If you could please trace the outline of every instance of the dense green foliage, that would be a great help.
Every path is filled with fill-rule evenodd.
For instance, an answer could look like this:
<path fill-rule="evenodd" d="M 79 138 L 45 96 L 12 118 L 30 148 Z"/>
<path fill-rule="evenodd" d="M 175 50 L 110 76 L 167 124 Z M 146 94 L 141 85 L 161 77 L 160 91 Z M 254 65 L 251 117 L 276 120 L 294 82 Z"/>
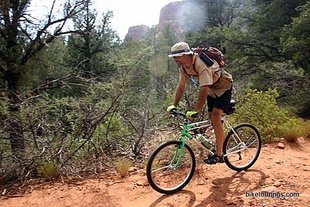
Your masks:
<path fill-rule="evenodd" d="M 301 11 L 300 15 L 293 18 L 291 24 L 285 25 L 282 31 L 281 37 L 281 42 L 283 46 L 283 52 L 293 59 L 293 61 L 299 65 L 304 69 L 306 73 L 310 73 L 310 36 L 309 38 L 310 30 L 309 26 L 310 24 L 310 20 L 309 16 L 310 12 L 310 0 L 305 5 L 297 9 Z"/>
<path fill-rule="evenodd" d="M 276 88 L 280 94 L 277 100 L 282 106 L 286 105 L 292 106 L 294 111 L 303 117 L 309 117 L 309 106 L 310 94 L 308 93 L 309 83 L 309 21 L 309 1 L 304 0 L 292 1 L 288 2 L 284 0 L 264 1 L 248 1 L 234 0 L 235 4 L 239 6 L 234 9 L 233 14 L 234 20 L 228 25 L 222 26 L 218 26 L 214 23 L 209 24 L 199 32 L 188 34 L 188 40 L 194 48 L 201 45 L 213 45 L 223 49 L 228 60 L 229 64 L 228 70 L 233 74 L 235 82 L 235 88 L 239 91 L 245 88 L 249 87 L 265 91 L 271 88 Z M 221 5 L 222 10 L 225 10 L 220 3 L 222 1 L 212 0 L 213 5 L 217 3 Z M 224 5 L 228 7 L 233 7 L 229 4 Z M 223 11 L 222 15 L 228 15 Z M 224 19 L 229 17 L 222 16 Z"/>
<path fill-rule="evenodd" d="M 261 134 L 263 141 L 268 142 L 272 141 L 276 138 L 280 136 L 282 131 L 278 129 L 283 127 L 284 126 L 289 129 L 291 129 L 299 125 L 300 121 L 295 117 L 287 110 L 283 108 L 280 108 L 276 100 L 279 95 L 276 90 L 269 90 L 264 92 L 255 90 L 248 89 L 245 93 L 238 101 L 236 113 L 229 118 L 235 123 L 242 122 L 250 123 L 256 126 L 259 130 Z M 301 136 L 307 135 L 304 131 Z M 300 130 L 302 127 L 300 125 Z"/>
<path fill-rule="evenodd" d="M 13 2 L 5 0 L 0 3 L 0 175 L 0 181 L 10 181 L 21 180 L 28 176 L 42 176 L 49 179 L 63 173 L 72 173 L 93 169 L 100 170 L 119 157 L 125 156 L 136 161 L 144 158 L 148 151 L 145 146 L 155 130 L 167 124 L 165 109 L 171 102 L 178 79 L 178 70 L 172 59 L 168 58 L 170 47 L 177 41 L 186 41 L 193 47 L 210 45 L 222 48 L 228 60 L 227 70 L 234 75 L 235 96 L 238 100 L 237 111 L 231 118 L 234 122 L 250 122 L 259 128 L 265 141 L 271 141 L 280 136 L 289 135 L 287 128 L 295 128 L 304 124 L 302 135 L 294 132 L 293 136 L 300 136 L 308 133 L 308 124 L 295 117 L 310 118 L 309 40 L 309 1 L 303 0 L 290 1 L 284 0 L 186 0 L 192 3 L 197 3 L 205 10 L 207 15 L 199 18 L 199 25 L 191 24 L 194 29 L 183 35 L 177 35 L 170 26 L 160 31 L 155 25 L 144 40 L 138 41 L 122 42 L 111 27 L 112 11 L 98 15 L 90 0 L 81 0 L 69 1 L 64 4 L 63 18 L 55 19 L 58 15 L 51 15 L 39 22 L 25 21 L 31 0 Z M 191 109 L 197 97 L 197 88 L 190 84 L 181 105 L 185 109 Z M 64 25 L 69 18 L 74 21 L 73 30 L 66 30 Z M 187 22 L 194 22 L 198 20 L 191 20 L 189 15 Z"/>

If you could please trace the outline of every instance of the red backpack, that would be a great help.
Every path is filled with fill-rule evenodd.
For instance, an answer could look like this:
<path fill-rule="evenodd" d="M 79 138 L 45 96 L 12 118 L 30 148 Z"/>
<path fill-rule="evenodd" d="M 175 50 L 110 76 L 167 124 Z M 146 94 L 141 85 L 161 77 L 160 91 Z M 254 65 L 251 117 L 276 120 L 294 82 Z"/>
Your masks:
<path fill-rule="evenodd" d="M 206 48 L 192 48 L 192 51 L 198 53 L 199 57 L 209 66 L 212 66 L 213 64 L 213 63 L 212 59 L 216 61 L 219 65 L 220 67 L 224 67 L 226 64 L 225 56 L 223 54 L 220 50 L 214 47 L 210 47 L 210 46 Z"/>

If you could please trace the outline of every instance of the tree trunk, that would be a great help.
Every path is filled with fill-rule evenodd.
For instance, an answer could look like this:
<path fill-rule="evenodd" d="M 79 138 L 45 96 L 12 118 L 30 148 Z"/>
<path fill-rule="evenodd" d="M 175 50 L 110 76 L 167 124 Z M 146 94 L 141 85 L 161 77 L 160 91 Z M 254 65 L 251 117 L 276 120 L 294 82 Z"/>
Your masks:
<path fill-rule="evenodd" d="M 8 86 L 9 96 L 8 94 L 9 101 L 9 105 L 10 117 L 8 122 L 8 126 L 9 138 L 11 146 L 12 153 L 17 159 L 21 159 L 24 157 L 25 151 L 25 143 L 22 126 L 19 115 L 19 108 L 20 100 L 18 96 L 19 92 L 18 89 L 18 85 L 19 73 L 15 73 L 11 70 L 6 72 L 5 76 Z"/>
<path fill-rule="evenodd" d="M 25 153 L 25 142 L 23 134 L 23 130 L 19 119 L 17 118 L 11 118 L 13 119 L 9 121 L 9 138 L 11 146 L 12 153 L 16 159 L 21 159 L 24 157 Z M 12 113 L 16 113 L 18 112 L 14 112 Z"/>

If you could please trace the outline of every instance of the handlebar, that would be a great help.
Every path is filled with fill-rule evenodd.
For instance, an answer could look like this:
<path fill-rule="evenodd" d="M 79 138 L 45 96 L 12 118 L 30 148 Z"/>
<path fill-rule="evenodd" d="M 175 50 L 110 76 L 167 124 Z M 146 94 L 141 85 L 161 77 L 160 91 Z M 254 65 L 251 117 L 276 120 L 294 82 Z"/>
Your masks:
<path fill-rule="evenodd" d="M 224 111 L 224 114 L 229 115 L 235 112 L 235 109 L 236 101 L 232 99 L 230 102 L 230 104 L 229 108 Z M 180 111 L 176 111 L 178 110 L 174 108 L 174 109 L 171 110 L 170 113 L 175 116 L 180 116 L 184 118 L 188 119 L 185 113 Z M 197 117 L 192 117 L 195 118 Z"/>
<path fill-rule="evenodd" d="M 193 122 L 193 118 L 197 118 L 197 115 L 199 114 L 194 114 L 196 115 L 191 117 L 191 118 L 185 115 L 187 114 L 183 113 L 185 112 L 177 111 L 177 109 L 173 109 L 169 112 L 174 116 L 178 116 L 181 117 L 190 122 Z"/>
<path fill-rule="evenodd" d="M 176 117 L 177 118 L 181 118 L 184 120 L 180 122 L 179 125 L 183 129 L 184 129 L 184 125 L 186 125 L 185 129 L 192 132 L 192 133 L 197 134 L 202 133 L 201 130 L 205 131 L 206 127 L 208 127 L 212 126 L 211 121 L 209 120 L 194 120 L 188 117 L 187 117 L 185 113 L 177 110 L 178 109 L 174 109 L 170 111 L 170 113 L 171 115 Z"/>
<path fill-rule="evenodd" d="M 170 111 L 171 114 L 176 116 L 180 116 L 184 118 L 186 118 L 186 114 L 183 112 L 178 111 L 175 109 L 174 109 Z"/>

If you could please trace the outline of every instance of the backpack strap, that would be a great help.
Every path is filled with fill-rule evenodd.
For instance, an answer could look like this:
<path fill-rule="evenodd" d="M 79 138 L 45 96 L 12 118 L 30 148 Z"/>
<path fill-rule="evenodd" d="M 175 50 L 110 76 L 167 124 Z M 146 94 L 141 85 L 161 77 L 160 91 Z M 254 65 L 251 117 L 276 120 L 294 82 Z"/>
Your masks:
<path fill-rule="evenodd" d="M 195 87 L 199 87 L 199 82 L 192 77 L 194 76 L 190 76 L 186 71 L 184 67 L 182 67 L 183 72 L 189 77 L 191 81 L 194 85 Z M 195 69 L 195 64 L 193 66 Z"/>
<path fill-rule="evenodd" d="M 221 67 L 219 67 L 220 71 L 220 76 L 218 78 L 212 85 L 214 85 L 219 82 L 220 78 L 222 78 L 223 74 L 223 68 Z M 191 78 L 192 82 L 196 82 L 196 83 L 199 81 L 193 80 L 194 79 L 190 76 L 189 75 L 184 68 L 182 68 L 187 75 Z M 196 70 L 195 65 L 195 61 L 193 64 L 194 69 Z M 209 66 L 205 63 L 208 69 Z M 199 86 L 199 82 L 198 85 L 194 84 L 198 87 Z"/>

